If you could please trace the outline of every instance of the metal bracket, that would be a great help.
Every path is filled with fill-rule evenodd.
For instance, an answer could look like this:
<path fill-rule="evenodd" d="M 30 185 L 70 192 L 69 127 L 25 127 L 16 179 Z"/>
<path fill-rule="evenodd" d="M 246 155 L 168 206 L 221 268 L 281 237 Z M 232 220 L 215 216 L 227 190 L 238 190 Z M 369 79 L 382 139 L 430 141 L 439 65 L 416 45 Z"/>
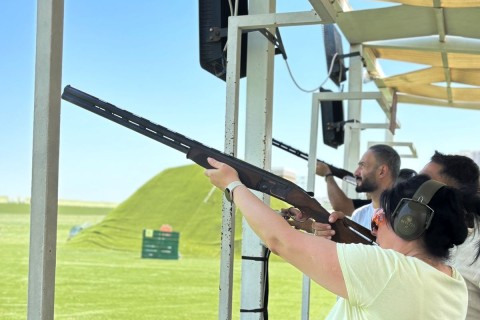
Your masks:
<path fill-rule="evenodd" d="M 221 40 L 222 38 L 226 38 L 227 37 L 228 29 L 226 28 L 214 27 L 210 27 L 208 31 L 209 31 L 208 35 L 207 42 L 217 42 Z"/>
<path fill-rule="evenodd" d="M 278 28 L 276 28 L 276 32 L 274 36 L 270 31 L 265 28 L 259 28 L 257 29 L 246 29 L 242 30 L 242 33 L 248 33 L 254 31 L 258 31 L 268 39 L 271 43 L 275 45 L 276 50 L 275 54 L 281 53 L 283 58 L 286 60 L 287 58 L 286 52 L 284 48 L 280 33 Z M 219 42 L 222 38 L 226 38 L 228 33 L 228 28 L 210 27 L 208 35 L 207 42 Z"/>

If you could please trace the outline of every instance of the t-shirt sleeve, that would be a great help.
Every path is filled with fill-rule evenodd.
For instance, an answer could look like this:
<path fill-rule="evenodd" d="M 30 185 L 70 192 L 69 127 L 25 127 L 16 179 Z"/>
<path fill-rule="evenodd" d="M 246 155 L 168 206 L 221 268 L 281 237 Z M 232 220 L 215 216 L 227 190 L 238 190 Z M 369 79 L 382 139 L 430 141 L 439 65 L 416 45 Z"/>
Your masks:
<path fill-rule="evenodd" d="M 359 244 L 345 244 L 337 243 L 337 249 L 339 261 L 347 289 L 348 299 L 352 305 L 363 306 L 368 306 L 376 299 L 378 294 L 383 291 L 397 269 L 396 256 L 391 250 L 384 250 L 379 247 Z"/>

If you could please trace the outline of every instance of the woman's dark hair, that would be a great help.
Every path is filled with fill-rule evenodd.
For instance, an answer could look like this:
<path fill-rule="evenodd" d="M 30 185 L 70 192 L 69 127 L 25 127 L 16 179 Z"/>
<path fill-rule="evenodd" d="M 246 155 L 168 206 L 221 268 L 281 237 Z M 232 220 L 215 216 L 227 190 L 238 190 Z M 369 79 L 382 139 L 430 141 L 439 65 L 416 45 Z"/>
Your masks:
<path fill-rule="evenodd" d="M 449 258 L 449 249 L 464 242 L 467 236 L 468 232 L 467 226 L 465 220 L 465 211 L 460 193 L 457 189 L 445 186 L 439 189 L 428 204 L 434 211 L 434 215 L 429 227 L 421 236 L 427 252 L 431 255 L 445 260 Z M 421 174 L 397 184 L 392 188 L 385 190 L 382 194 L 380 200 L 380 205 L 383 209 L 385 213 L 386 219 L 393 229 L 393 212 L 402 198 L 407 198 L 411 199 L 419 188 L 425 181 L 430 180 L 428 176 Z"/>

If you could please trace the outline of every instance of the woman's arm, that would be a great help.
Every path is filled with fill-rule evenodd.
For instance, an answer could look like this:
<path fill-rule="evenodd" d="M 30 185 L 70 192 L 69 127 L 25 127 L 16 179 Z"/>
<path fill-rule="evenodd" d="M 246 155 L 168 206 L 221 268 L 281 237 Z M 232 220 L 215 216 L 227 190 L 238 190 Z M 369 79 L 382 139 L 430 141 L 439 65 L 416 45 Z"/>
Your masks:
<path fill-rule="evenodd" d="M 336 244 L 332 241 L 295 230 L 281 217 L 266 205 L 247 188 L 243 185 L 234 188 L 234 201 L 252 229 L 271 251 L 290 263 L 323 287 L 337 295 L 347 297 L 346 288 L 338 259 Z M 209 177 L 211 182 L 222 190 L 230 183 L 239 179 L 235 170 L 229 166 L 210 158 L 208 163 L 215 169 L 207 169 L 204 174 Z"/>

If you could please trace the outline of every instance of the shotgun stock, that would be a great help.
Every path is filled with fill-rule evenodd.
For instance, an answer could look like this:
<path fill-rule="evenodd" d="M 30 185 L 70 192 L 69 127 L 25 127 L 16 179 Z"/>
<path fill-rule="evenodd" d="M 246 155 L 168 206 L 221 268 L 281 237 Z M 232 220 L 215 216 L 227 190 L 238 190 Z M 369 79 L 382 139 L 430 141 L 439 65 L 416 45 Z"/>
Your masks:
<path fill-rule="evenodd" d="M 267 194 L 284 201 L 299 209 L 317 222 L 328 223 L 329 212 L 315 199 L 310 196 L 307 192 L 292 182 L 227 154 L 206 146 L 200 143 L 152 122 L 81 91 L 70 86 L 66 86 L 62 95 L 63 99 L 94 113 L 126 127 L 186 154 L 186 157 L 204 168 L 211 168 L 207 161 L 208 156 L 234 167 L 239 175 L 241 181 L 249 188 Z M 344 243 L 355 243 L 374 244 L 374 239 L 369 230 L 349 219 L 341 219 L 331 226 L 337 233 L 332 240 Z"/>

